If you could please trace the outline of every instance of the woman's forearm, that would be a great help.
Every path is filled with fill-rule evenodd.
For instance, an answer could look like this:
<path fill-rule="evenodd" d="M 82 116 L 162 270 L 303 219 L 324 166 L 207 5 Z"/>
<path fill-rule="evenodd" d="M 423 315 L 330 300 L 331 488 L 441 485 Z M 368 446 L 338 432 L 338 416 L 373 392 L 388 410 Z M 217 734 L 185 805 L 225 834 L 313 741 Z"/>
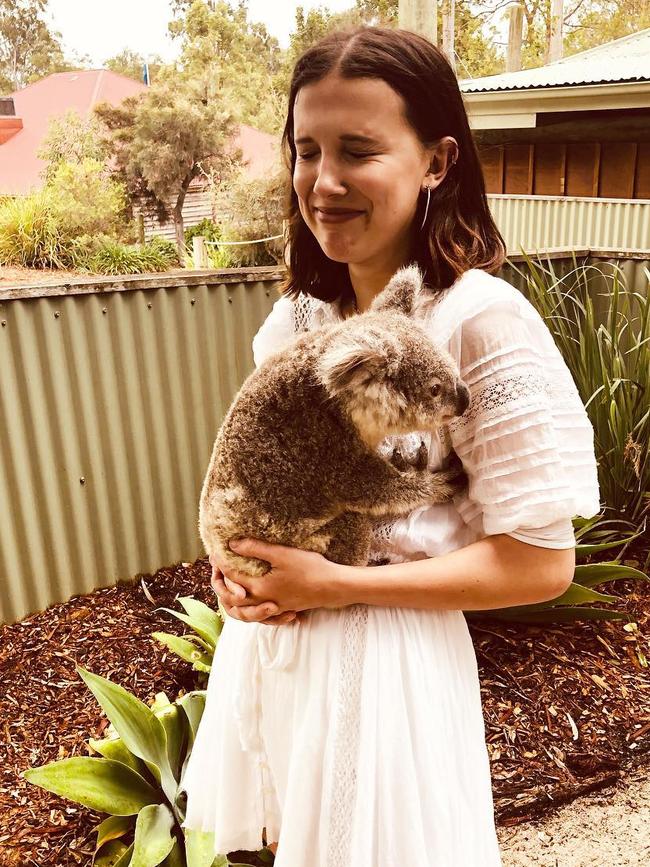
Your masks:
<path fill-rule="evenodd" d="M 527 544 L 506 535 L 493 535 L 454 551 L 437 557 L 397 564 L 367 567 L 338 566 L 335 575 L 335 604 L 343 606 L 358 603 L 391 607 L 405 607 L 429 609 L 484 610 L 543 602 L 560 596 L 571 583 L 575 564 L 574 549 L 555 550 Z"/>

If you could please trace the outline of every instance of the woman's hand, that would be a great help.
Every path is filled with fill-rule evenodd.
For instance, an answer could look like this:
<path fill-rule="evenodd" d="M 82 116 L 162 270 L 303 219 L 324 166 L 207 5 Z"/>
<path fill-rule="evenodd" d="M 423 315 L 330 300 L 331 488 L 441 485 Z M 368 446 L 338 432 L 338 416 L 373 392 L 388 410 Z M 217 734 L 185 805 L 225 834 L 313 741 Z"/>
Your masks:
<path fill-rule="evenodd" d="M 317 553 L 297 548 L 269 543 L 254 539 L 242 539 L 230 544 L 231 549 L 242 556 L 257 558 L 271 563 L 271 571 L 260 577 L 253 577 L 245 573 L 234 570 L 227 564 L 219 561 L 215 554 L 209 557 L 213 569 L 211 583 L 228 615 L 246 622 L 255 621 L 273 625 L 291 622 L 303 610 L 320 607 L 334 607 L 340 603 L 336 598 L 337 572 L 338 566 Z"/>
<path fill-rule="evenodd" d="M 242 619 L 238 614 L 236 605 L 230 605 L 225 601 L 234 597 L 240 601 L 246 598 L 247 592 L 245 587 L 232 581 L 226 577 L 217 565 L 216 555 L 210 555 L 209 560 L 212 566 L 211 585 L 213 589 L 218 596 L 224 609 L 229 616 L 235 619 Z M 277 611 L 276 603 L 268 602 L 258 606 L 248 605 L 246 613 L 250 619 L 269 625 L 282 625 L 293 621 L 297 616 L 296 611 L 288 611 L 276 616 L 265 616 L 272 611 Z"/>

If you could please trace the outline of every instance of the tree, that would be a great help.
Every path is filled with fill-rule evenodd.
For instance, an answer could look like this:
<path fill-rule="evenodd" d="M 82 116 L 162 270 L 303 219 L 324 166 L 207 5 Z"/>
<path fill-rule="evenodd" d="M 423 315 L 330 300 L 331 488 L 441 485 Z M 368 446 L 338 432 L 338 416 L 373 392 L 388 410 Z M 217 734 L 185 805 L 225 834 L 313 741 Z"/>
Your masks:
<path fill-rule="evenodd" d="M 9 92 L 20 89 L 33 80 L 56 71 L 61 71 L 70 68 L 64 59 L 60 41 L 60 34 L 51 32 L 43 18 L 49 0 L 0 0 L 0 89 Z"/>
<path fill-rule="evenodd" d="M 183 75 L 205 82 L 228 106 L 239 123 L 246 123 L 268 132 L 275 133 L 280 129 L 283 115 L 283 95 L 276 89 L 274 78 L 281 67 L 282 52 L 276 39 L 269 34 L 264 25 L 249 21 L 246 3 L 241 1 L 237 7 L 223 0 L 209 3 L 204 0 L 195 0 L 191 3 L 179 2 L 175 5 L 183 15 L 169 24 L 170 34 L 181 41 L 179 65 Z"/>
<path fill-rule="evenodd" d="M 50 180 L 62 162 L 79 164 L 86 160 L 95 160 L 103 164 L 108 155 L 107 145 L 102 136 L 102 126 L 96 116 L 82 117 L 73 109 L 69 109 L 65 114 L 50 120 L 47 133 L 37 153 L 38 157 L 47 163 L 43 174 L 46 182 Z"/>
<path fill-rule="evenodd" d="M 572 13 L 564 19 L 565 25 L 564 54 L 569 55 L 639 31 L 650 27 L 650 0 L 603 0 L 603 2 L 593 2 L 575 7 Z"/>
<path fill-rule="evenodd" d="M 230 142 L 235 130 L 235 121 L 222 100 L 209 93 L 203 83 L 169 75 L 165 80 L 153 85 L 145 93 L 129 97 L 117 106 L 106 103 L 96 106 L 95 111 L 106 127 L 117 176 L 123 180 L 132 198 L 141 198 L 164 221 L 172 215 L 179 254 L 184 252 L 184 244 L 182 208 L 190 183 L 201 171 L 202 164 L 217 170 L 223 180 L 241 161 L 241 153 L 235 152 Z"/>
<path fill-rule="evenodd" d="M 129 77 L 141 82 L 143 81 L 143 68 L 146 61 L 148 63 L 149 69 L 150 82 L 155 81 L 158 73 L 164 63 L 163 59 L 159 55 L 155 55 L 152 59 L 148 60 L 142 55 L 128 48 L 124 48 L 120 53 L 104 61 L 104 66 L 109 69 L 115 72 Z"/>

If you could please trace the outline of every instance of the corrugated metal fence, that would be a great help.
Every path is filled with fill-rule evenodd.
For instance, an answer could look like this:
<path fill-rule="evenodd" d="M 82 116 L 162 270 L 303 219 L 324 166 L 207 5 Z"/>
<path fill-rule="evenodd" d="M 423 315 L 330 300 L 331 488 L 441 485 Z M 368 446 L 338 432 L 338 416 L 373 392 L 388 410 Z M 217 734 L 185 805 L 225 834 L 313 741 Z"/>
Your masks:
<path fill-rule="evenodd" d="M 197 527 L 200 488 L 218 426 L 239 385 L 253 367 L 251 340 L 275 299 L 282 270 L 261 268 L 248 271 L 169 273 L 0 290 L 0 622 L 11 622 L 58 601 L 184 560 L 193 560 L 203 554 Z M 645 258 L 625 263 L 630 285 L 645 286 Z M 503 277 L 521 288 L 521 279 L 505 267 Z M 559 270 L 570 267 L 566 259 Z"/>
<path fill-rule="evenodd" d="M 257 269 L 257 273 L 153 275 L 28 289 L 0 290 L 0 450 L 0 622 L 10 622 L 53 603 L 183 559 L 192 560 L 202 553 L 197 527 L 198 499 L 212 444 L 225 409 L 253 365 L 251 339 L 277 296 L 275 286 L 281 274 L 275 269 Z"/>
<path fill-rule="evenodd" d="M 509 253 L 518 253 L 521 247 L 527 250 L 575 247 L 601 247 L 634 250 L 650 250 L 650 200 L 640 200 L 545 196 L 507 195 L 491 194 L 487 196 L 492 215 L 504 238 Z"/>

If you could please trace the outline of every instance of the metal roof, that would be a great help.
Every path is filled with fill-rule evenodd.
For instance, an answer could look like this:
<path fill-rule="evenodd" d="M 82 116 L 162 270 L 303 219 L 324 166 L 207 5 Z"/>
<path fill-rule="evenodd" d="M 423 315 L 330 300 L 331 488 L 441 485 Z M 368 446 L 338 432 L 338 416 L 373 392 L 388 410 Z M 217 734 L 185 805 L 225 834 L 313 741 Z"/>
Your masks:
<path fill-rule="evenodd" d="M 556 87 L 634 81 L 650 81 L 650 27 L 638 32 L 563 58 L 545 66 L 471 79 L 461 79 L 459 83 L 461 91 L 467 93 Z"/>

